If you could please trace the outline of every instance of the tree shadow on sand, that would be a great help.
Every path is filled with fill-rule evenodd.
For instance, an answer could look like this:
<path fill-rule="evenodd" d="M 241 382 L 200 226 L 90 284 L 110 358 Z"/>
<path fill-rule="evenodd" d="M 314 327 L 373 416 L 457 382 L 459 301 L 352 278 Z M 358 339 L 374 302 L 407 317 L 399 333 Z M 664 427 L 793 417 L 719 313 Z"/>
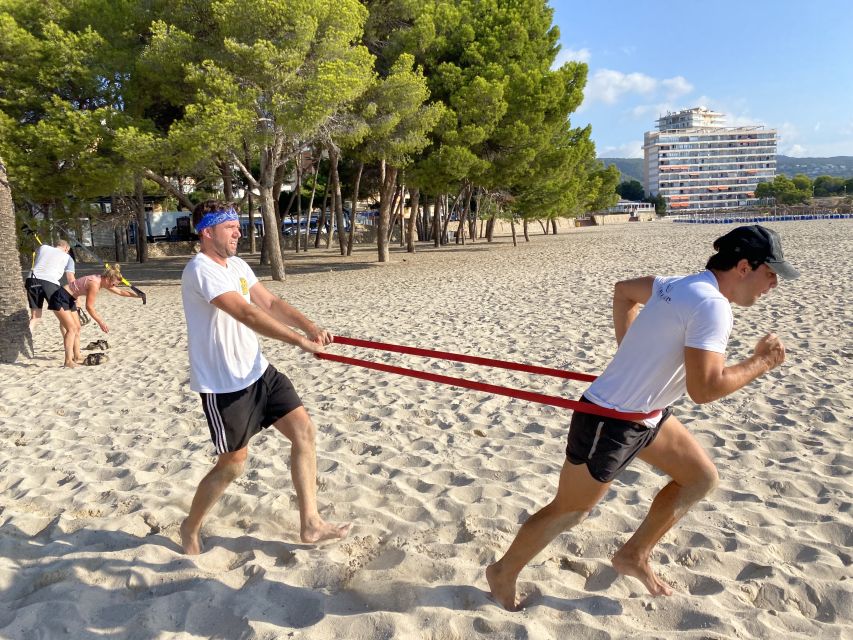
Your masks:
<path fill-rule="evenodd" d="M 0 309 L 0 335 L 2 339 L 0 343 L 0 362 L 14 362 L 20 358 L 32 357 L 34 353 L 33 338 L 28 328 L 29 318 L 29 312 L 25 308 L 6 313 Z"/>
<path fill-rule="evenodd" d="M 157 532 L 141 537 L 123 532 L 85 528 L 66 533 L 59 529 L 59 517 L 33 536 L 8 522 L 0 528 L 0 637 L 151 638 L 180 633 L 207 638 L 249 638 L 257 635 L 252 622 L 293 630 L 306 629 L 319 623 L 326 615 L 347 616 L 378 612 L 403 613 L 422 608 L 475 612 L 484 606 L 497 606 L 482 589 L 463 585 L 424 586 L 402 581 L 374 581 L 321 590 L 295 586 L 267 578 L 267 570 L 251 561 L 256 551 L 281 559 L 281 565 L 306 545 L 264 540 L 248 535 L 233 539 L 206 537 L 208 549 L 216 545 L 243 555 L 217 570 L 214 557 L 202 563 L 181 554 L 175 542 Z M 575 600 L 534 596 L 528 606 L 545 606 L 563 610 L 580 609 L 592 615 L 619 615 L 622 605 L 608 598 L 592 597 Z"/>

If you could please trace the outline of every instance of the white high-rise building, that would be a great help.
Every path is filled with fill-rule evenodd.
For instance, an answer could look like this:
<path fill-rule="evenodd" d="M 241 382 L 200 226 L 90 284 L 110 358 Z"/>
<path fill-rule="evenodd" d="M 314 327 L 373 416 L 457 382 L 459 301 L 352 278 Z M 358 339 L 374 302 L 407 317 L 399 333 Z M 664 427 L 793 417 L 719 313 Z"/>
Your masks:
<path fill-rule="evenodd" d="M 759 126 L 733 127 L 722 126 L 725 115 L 700 107 L 665 114 L 657 120 L 657 131 L 646 132 L 644 138 L 644 187 L 650 195 L 660 194 L 665 198 L 668 212 L 692 211 L 752 205 L 758 201 L 753 195 L 758 182 L 774 180 L 776 165 L 777 131 Z"/>

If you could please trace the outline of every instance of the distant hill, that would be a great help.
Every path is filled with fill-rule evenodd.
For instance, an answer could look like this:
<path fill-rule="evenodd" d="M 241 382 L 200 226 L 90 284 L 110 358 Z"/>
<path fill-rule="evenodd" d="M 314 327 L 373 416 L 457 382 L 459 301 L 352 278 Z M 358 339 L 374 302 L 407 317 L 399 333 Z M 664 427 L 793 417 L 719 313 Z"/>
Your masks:
<path fill-rule="evenodd" d="M 615 165 L 620 171 L 622 175 L 622 181 L 635 180 L 643 184 L 643 158 L 598 158 L 603 162 L 605 166 Z"/>
<path fill-rule="evenodd" d="M 813 179 L 825 175 L 846 178 L 853 177 L 853 156 L 817 157 L 791 157 L 777 154 L 777 174 L 783 174 L 790 177 L 802 173 Z"/>
<path fill-rule="evenodd" d="M 812 179 L 824 175 L 846 178 L 853 177 L 853 156 L 817 157 L 791 157 L 783 155 L 777 155 L 777 173 L 792 177 L 797 174 L 804 174 Z M 607 166 L 615 164 L 621 173 L 623 181 L 636 180 L 641 183 L 643 182 L 642 158 L 598 158 Z"/>

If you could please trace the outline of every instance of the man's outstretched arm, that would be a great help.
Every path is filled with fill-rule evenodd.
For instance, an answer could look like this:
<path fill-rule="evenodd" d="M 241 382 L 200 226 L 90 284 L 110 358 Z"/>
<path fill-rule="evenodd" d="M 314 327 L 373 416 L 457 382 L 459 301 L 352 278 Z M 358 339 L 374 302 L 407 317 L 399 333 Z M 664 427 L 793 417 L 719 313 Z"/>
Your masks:
<path fill-rule="evenodd" d="M 652 295 L 654 277 L 646 276 L 617 282 L 614 288 L 613 303 L 613 319 L 617 345 L 621 343 L 630 326 L 640 312 L 641 306 L 645 304 Z"/>
<path fill-rule="evenodd" d="M 296 327 L 305 333 L 309 339 L 319 344 L 325 345 L 332 342 L 332 334 L 318 326 L 292 305 L 272 293 L 258 281 L 250 290 L 250 295 L 252 302 L 275 319 L 291 327 Z"/>
<path fill-rule="evenodd" d="M 730 366 L 726 366 L 724 354 L 688 347 L 684 348 L 686 384 L 687 391 L 692 400 L 698 404 L 710 402 L 726 396 L 743 387 L 782 363 L 785 358 L 785 347 L 775 334 L 769 334 L 760 339 L 754 349 L 753 355 L 741 362 Z"/>
<path fill-rule="evenodd" d="M 323 351 L 323 345 L 313 341 L 298 333 L 263 310 L 249 303 L 238 293 L 234 291 L 229 291 L 215 298 L 210 302 L 219 309 L 227 313 L 259 334 L 297 346 L 306 351 L 312 353 Z"/>

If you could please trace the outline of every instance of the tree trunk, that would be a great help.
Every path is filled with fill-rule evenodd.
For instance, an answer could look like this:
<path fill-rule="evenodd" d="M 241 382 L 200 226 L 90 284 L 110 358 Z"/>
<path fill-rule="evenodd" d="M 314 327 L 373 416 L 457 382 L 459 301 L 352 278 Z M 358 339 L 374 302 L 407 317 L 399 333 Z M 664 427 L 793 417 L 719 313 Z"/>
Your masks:
<path fill-rule="evenodd" d="M 339 173 L 338 169 L 339 165 L 340 155 L 336 150 L 334 158 L 332 176 L 333 190 L 335 205 L 335 218 L 340 252 L 341 256 L 346 256 L 346 236 L 344 235 L 345 229 L 343 213 L 343 199 Z M 330 235 L 335 232 L 334 225 L 330 231 Z"/>
<path fill-rule="evenodd" d="M 313 210 L 313 204 L 315 198 L 320 159 L 318 156 L 316 167 L 313 167 L 313 181 L 311 194 L 309 200 L 307 213 L 308 221 L 306 228 L 304 251 L 307 252 L 308 248 L 308 239 L 310 235 L 310 222 Z M 318 225 L 318 231 L 319 229 L 319 223 Z"/>
<path fill-rule="evenodd" d="M 470 215 L 470 236 L 473 243 L 477 238 L 477 223 L 479 220 L 481 193 L 479 186 L 476 190 L 476 196 L 474 200 L 475 205 L 472 209 Z M 482 233 L 482 227 L 481 229 L 481 235 Z"/>
<path fill-rule="evenodd" d="M 418 241 L 428 241 L 430 238 L 431 214 L 431 210 L 428 198 L 424 193 L 423 199 L 422 214 L 418 217 L 416 230 Z"/>
<path fill-rule="evenodd" d="M 332 176 L 331 172 L 329 177 L 330 183 L 329 208 L 326 224 L 327 224 L 328 230 L 326 237 L 326 249 L 330 249 L 333 236 L 333 229 L 335 217 L 336 203 L 336 195 L 334 190 L 331 185 Z"/>
<path fill-rule="evenodd" d="M 319 248 L 321 234 L 325 227 L 327 216 L 326 212 L 328 207 L 329 189 L 331 178 L 331 162 L 330 165 L 325 186 L 320 215 L 318 221 L 318 225 L 315 238 L 315 248 Z M 318 165 L 318 171 L 319 169 L 319 163 Z"/>
<path fill-rule="evenodd" d="M 246 179 L 246 196 L 248 208 L 249 224 L 249 237 L 250 253 L 253 254 L 257 251 L 256 241 L 255 218 L 253 203 L 252 185 Z M 245 166 L 248 171 L 251 166 L 251 158 L 248 143 L 244 141 Z M 261 264 L 264 264 L 264 260 L 263 249 L 261 250 Z M 264 232 L 267 232 L 266 227 Z"/>
<path fill-rule="evenodd" d="M 353 248 L 356 222 L 356 215 L 360 183 L 364 166 L 364 162 L 360 162 L 354 184 L 352 195 L 350 215 L 350 226 L 347 243 L 347 250 L 346 255 L 351 257 Z"/>
<path fill-rule="evenodd" d="M 525 241 L 528 242 L 530 241 L 528 224 L 528 220 L 527 218 L 523 218 L 523 229 Z"/>
<path fill-rule="evenodd" d="M 493 241 L 494 228 L 496 223 L 496 214 L 492 214 L 487 223 L 486 228 L 486 237 L 488 243 Z"/>
<path fill-rule="evenodd" d="M 517 239 L 514 219 L 513 217 L 510 221 L 511 225 L 512 238 L 513 242 L 513 246 L 517 246 Z"/>
<path fill-rule="evenodd" d="M 261 203 L 261 208 L 265 229 L 264 245 L 271 270 L 271 277 L 277 281 L 283 281 L 285 277 L 285 268 L 282 250 L 281 233 L 281 226 L 277 219 L 277 194 L 274 189 L 276 173 L 278 165 L 281 161 L 281 150 L 277 143 L 270 147 L 262 148 L 260 155 L 260 179 L 256 181 Z"/>
<path fill-rule="evenodd" d="M 302 233 L 301 224 L 302 216 L 301 195 L 302 179 L 301 158 L 298 158 L 296 168 L 296 184 L 295 188 L 297 209 L 295 244 L 295 251 L 298 255 L 300 251 L 300 244 L 302 241 Z M 306 223 L 306 236 L 305 241 L 307 246 L 308 223 Z"/>
<path fill-rule="evenodd" d="M 418 238 L 421 241 L 428 241 L 432 239 L 432 205 L 428 197 L 424 194 L 423 214 L 420 220 L 418 232 L 419 233 Z"/>
<path fill-rule="evenodd" d="M 407 253 L 415 253 L 415 245 L 414 241 L 415 235 L 415 226 L 419 216 L 419 203 L 420 193 L 418 189 L 410 190 L 410 201 L 411 207 L 410 216 L 408 222 Z"/>
<path fill-rule="evenodd" d="M 446 244 L 448 241 L 448 230 L 450 219 L 453 209 L 449 204 L 449 196 L 445 193 L 443 205 L 444 219 L 440 236 L 440 244 Z"/>
<path fill-rule="evenodd" d="M 272 185 L 261 183 L 260 193 L 261 211 L 266 231 L 264 238 L 264 252 L 270 265 L 272 278 L 278 281 L 284 280 L 285 274 L 284 262 L 279 239 L 281 234 L 280 227 L 276 227 L 276 217 Z"/>
<path fill-rule="evenodd" d="M 233 192 L 233 176 L 230 162 L 224 160 L 218 163 L 218 164 L 223 182 L 223 190 L 224 200 L 229 203 L 233 202 L 234 197 Z"/>
<path fill-rule="evenodd" d="M 548 235 L 549 231 L 548 225 L 548 221 L 546 220 L 544 224 L 541 219 L 536 221 L 541 225 L 543 231 L 543 235 Z"/>
<path fill-rule="evenodd" d="M 433 217 L 433 229 L 432 231 L 434 247 L 438 248 L 440 245 L 440 233 L 442 204 L 443 196 L 439 194 L 435 199 Z"/>
<path fill-rule="evenodd" d="M 21 265 L 17 248 L 17 237 L 14 207 L 4 161 L 0 157 L 0 362 L 13 364 L 20 355 L 33 356 L 32 337 L 28 326 L 29 318 L 27 300 L 21 277 Z"/>
<path fill-rule="evenodd" d="M 138 174 L 135 176 L 136 196 L 136 215 L 137 231 L 136 236 L 137 262 L 142 263 L 147 262 L 148 255 L 147 238 L 145 231 L 146 222 L 142 176 Z M 83 238 L 82 232 L 78 237 Z"/>
<path fill-rule="evenodd" d="M 397 205 L 397 219 L 400 223 L 400 248 L 406 247 L 406 232 L 408 230 L 404 221 L 406 219 L 405 215 L 406 203 L 406 185 L 402 184 L 400 186 L 400 201 Z"/>
<path fill-rule="evenodd" d="M 465 244 L 465 224 L 467 221 L 470 210 L 470 206 L 472 194 L 472 187 L 469 186 L 466 191 L 464 210 L 460 215 L 458 229 L 457 228 L 456 244 Z M 472 236 L 472 242 L 475 240 Z"/>
<path fill-rule="evenodd" d="M 405 241 L 405 229 L 403 213 L 405 198 L 405 193 L 406 189 L 404 184 L 401 184 L 399 190 L 399 199 L 397 203 L 396 212 L 394 219 L 394 227 L 399 222 L 400 230 L 400 241 L 399 245 L 401 248 L 405 246 L 404 239 Z M 393 232 L 393 226 L 392 228 L 392 234 Z"/>
<path fill-rule="evenodd" d="M 268 252 L 267 250 L 268 242 L 266 238 L 267 234 L 266 232 L 262 240 L 261 249 L 259 259 L 259 264 L 265 266 L 269 264 Z M 262 219 L 264 219 L 262 211 Z"/>
<path fill-rule="evenodd" d="M 454 200 L 453 205 L 449 205 L 449 195 L 446 194 L 443 196 L 445 200 L 443 208 L 445 216 L 440 240 L 441 244 L 446 244 L 449 240 L 447 234 L 450 218 L 466 189 L 464 185 Z"/>
<path fill-rule="evenodd" d="M 388 262 L 390 259 L 389 242 L 389 234 L 392 202 L 394 192 L 396 188 L 397 169 L 389 166 L 385 166 L 383 160 L 384 172 L 384 178 L 381 184 L 380 191 L 380 205 L 377 235 L 378 257 L 379 262 Z"/>
<path fill-rule="evenodd" d="M 126 262 L 127 253 L 126 250 L 126 245 L 123 241 L 123 237 L 118 225 L 114 223 L 113 228 L 114 236 L 113 240 L 114 244 L 114 261 L 122 264 Z M 114 193 L 111 197 L 111 212 L 113 215 L 117 215 L 119 211 L 119 201 Z"/>
<path fill-rule="evenodd" d="M 280 209 L 280 203 L 279 198 L 282 191 L 282 186 L 286 177 L 285 173 L 287 164 L 286 158 L 282 158 L 275 171 L 272 186 L 272 191 L 274 198 L 274 204 L 278 222 L 280 226 L 284 216 Z M 294 167 L 301 168 L 301 153 L 297 153 Z M 293 196 L 298 192 L 294 190 L 288 205 L 288 215 L 293 202 Z"/>
<path fill-rule="evenodd" d="M 247 188 L 247 195 L 248 210 L 249 222 L 249 243 L 250 247 L 249 250 L 252 255 L 256 252 L 256 241 L 255 218 L 252 194 L 251 192 L 251 188 Z"/>
<path fill-rule="evenodd" d="M 551 221 L 552 230 L 552 234 L 555 235 L 557 234 L 557 222 L 556 218 L 552 218 Z"/>
<path fill-rule="evenodd" d="M 123 224 L 115 224 L 113 228 L 114 230 L 115 252 L 115 261 L 122 264 L 126 263 L 128 254 L 126 241 L 124 235 Z"/>

